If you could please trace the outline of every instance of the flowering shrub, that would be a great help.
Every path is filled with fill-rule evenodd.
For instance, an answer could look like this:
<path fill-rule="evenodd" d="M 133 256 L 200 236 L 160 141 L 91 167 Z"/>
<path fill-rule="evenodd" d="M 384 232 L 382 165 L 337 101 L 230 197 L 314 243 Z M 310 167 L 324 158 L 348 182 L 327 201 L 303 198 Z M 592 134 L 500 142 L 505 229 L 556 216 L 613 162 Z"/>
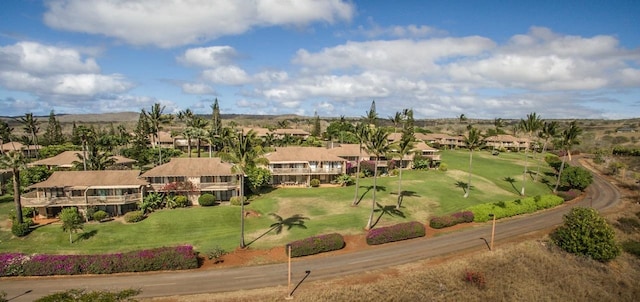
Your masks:
<path fill-rule="evenodd" d="M 562 198 L 563 198 L 564 201 L 568 201 L 572 200 L 576 198 L 582 194 L 582 191 L 581 191 L 577 189 L 571 189 L 567 191 L 559 191 L 555 194 L 558 196 Z"/>
<path fill-rule="evenodd" d="M 192 269 L 198 266 L 197 254 L 193 250 L 193 246 L 185 245 L 186 246 L 167 247 L 124 253 L 97 255 L 48 255 L 44 254 L 28 255 L 17 253 L 8 253 L 0 254 L 0 276 L 36 276 L 59 275 L 92 274 L 107 274 L 125 272 L 136 272 L 166 270 Z"/>
<path fill-rule="evenodd" d="M 344 239 L 341 234 L 334 233 L 310 237 L 292 242 L 288 244 L 291 245 L 291 251 L 292 257 L 299 257 L 321 253 L 336 250 L 342 249 L 345 245 Z M 288 253 L 287 249 L 284 250 Z"/>
<path fill-rule="evenodd" d="M 447 216 L 438 216 L 431 218 L 429 224 L 431 228 L 439 229 L 456 225 L 460 223 L 466 223 L 474 221 L 474 214 L 470 211 L 464 211 L 462 212 L 457 212 Z"/>
<path fill-rule="evenodd" d="M 485 277 L 483 273 L 479 271 L 466 271 L 464 275 L 464 276 L 463 280 L 483 290 L 486 286 L 486 282 Z"/>
<path fill-rule="evenodd" d="M 374 245 L 403 240 L 425 236 L 425 229 L 424 225 L 418 222 L 414 221 L 412 222 L 402 223 L 390 226 L 373 229 L 369 231 L 366 237 L 366 242 L 370 245 Z"/>

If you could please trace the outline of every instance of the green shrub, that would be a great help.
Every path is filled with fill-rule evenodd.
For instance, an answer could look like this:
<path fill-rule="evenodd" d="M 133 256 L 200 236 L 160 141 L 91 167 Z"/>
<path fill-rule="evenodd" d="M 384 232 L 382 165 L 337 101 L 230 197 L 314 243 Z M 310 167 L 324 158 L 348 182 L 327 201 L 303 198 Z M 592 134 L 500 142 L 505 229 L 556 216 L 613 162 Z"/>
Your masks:
<path fill-rule="evenodd" d="M 549 194 L 549 195 L 530 197 L 508 201 L 503 201 L 492 203 L 488 203 L 472 206 L 466 209 L 467 210 L 473 213 L 475 222 L 485 222 L 489 220 L 489 214 L 493 214 L 496 215 L 496 219 L 504 218 L 529 213 L 563 204 L 563 199 L 557 196 Z"/>
<path fill-rule="evenodd" d="M 294 241 L 288 244 L 291 246 L 291 257 L 299 257 L 321 253 L 336 250 L 342 249 L 345 245 L 344 239 L 341 234 L 335 233 L 320 235 L 307 238 L 300 240 Z M 284 251 L 288 253 L 287 249 Z"/>
<path fill-rule="evenodd" d="M 114 302 L 123 301 L 137 301 L 130 298 L 142 293 L 139 289 L 135 290 L 133 289 L 123 290 L 119 292 L 99 291 L 95 291 L 85 292 L 85 289 L 72 289 L 62 292 L 54 293 L 35 300 L 35 302 L 53 302 L 66 301 L 70 302 L 79 301 L 79 302 L 86 301 Z"/>
<path fill-rule="evenodd" d="M 311 187 L 318 187 L 320 184 L 320 180 L 318 179 L 311 179 L 310 184 Z"/>
<path fill-rule="evenodd" d="M 94 212 L 92 216 L 93 220 L 97 221 L 101 221 L 105 219 L 109 216 L 107 212 L 100 210 L 95 212 Z"/>
<path fill-rule="evenodd" d="M 341 185 L 342 186 L 348 186 L 353 184 L 354 182 L 354 180 L 350 175 L 346 174 L 342 174 L 336 178 L 336 183 Z"/>
<path fill-rule="evenodd" d="M 201 205 L 199 206 L 212 206 L 216 204 L 216 199 L 214 195 L 209 193 L 204 193 L 206 194 L 202 194 L 198 199 L 198 203 Z"/>
<path fill-rule="evenodd" d="M 218 246 L 215 247 L 207 253 L 208 259 L 210 260 L 214 260 L 214 263 L 219 263 L 223 261 L 221 257 L 228 253 L 223 249 Z"/>
<path fill-rule="evenodd" d="M 593 176 L 589 171 L 584 168 L 575 166 L 571 166 L 564 169 L 564 170 L 561 176 L 561 183 L 567 186 L 572 189 L 577 189 L 583 192 L 593 181 Z"/>
<path fill-rule="evenodd" d="M 629 240 L 622 243 L 622 248 L 624 251 L 637 257 L 640 257 L 640 242 L 633 240 Z"/>
<path fill-rule="evenodd" d="M 235 196 L 230 198 L 230 204 L 235 206 L 239 206 L 241 205 L 240 198 L 239 196 Z M 247 199 L 246 197 L 243 197 L 244 201 L 245 206 L 246 205 L 248 204 Z"/>
<path fill-rule="evenodd" d="M 439 168 L 438 166 L 438 170 L 442 172 L 446 172 L 448 169 L 448 167 L 446 163 L 440 163 Z"/>
<path fill-rule="evenodd" d="M 135 223 L 141 221 L 145 218 L 144 213 L 141 211 L 131 211 L 133 212 L 129 212 L 124 215 L 124 220 L 128 223 Z"/>
<path fill-rule="evenodd" d="M 367 244 L 374 245 L 403 240 L 425 236 L 425 228 L 423 224 L 415 221 L 412 222 L 402 223 L 386 227 L 377 228 L 369 231 L 366 237 Z"/>
<path fill-rule="evenodd" d="M 185 208 L 189 206 L 190 206 L 190 202 L 188 198 L 186 196 L 182 195 L 179 195 L 175 197 L 175 207 L 178 208 Z"/>
<path fill-rule="evenodd" d="M 614 230 L 596 210 L 591 208 L 577 207 L 571 209 L 569 213 L 563 216 L 564 224 L 555 230 L 551 235 L 552 241 L 558 246 L 567 252 L 587 256 L 597 261 L 606 262 L 615 259 L 621 252 L 621 248 L 616 244 Z"/>
<path fill-rule="evenodd" d="M 437 216 L 430 219 L 429 223 L 430 227 L 435 229 L 439 229 L 456 225 L 460 223 L 464 223 L 473 222 L 474 218 L 474 214 L 470 211 L 464 211 L 462 212 L 457 212 L 450 215 L 442 216 Z"/>
<path fill-rule="evenodd" d="M 29 222 L 18 223 L 14 222 L 11 229 L 13 235 L 17 237 L 23 237 L 29 234 L 31 231 Z"/>

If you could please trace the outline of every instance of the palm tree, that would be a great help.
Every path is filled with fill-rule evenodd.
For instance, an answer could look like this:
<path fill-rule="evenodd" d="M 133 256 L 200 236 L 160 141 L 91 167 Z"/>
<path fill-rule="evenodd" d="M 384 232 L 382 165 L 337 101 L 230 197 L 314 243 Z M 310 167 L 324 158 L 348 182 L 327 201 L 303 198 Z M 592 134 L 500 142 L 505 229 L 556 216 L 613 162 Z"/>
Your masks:
<path fill-rule="evenodd" d="M 561 133 L 559 145 L 565 152 L 560 168 L 557 178 L 556 184 L 554 188 L 554 193 L 556 193 L 560 183 L 560 179 L 564 168 L 567 156 L 570 158 L 571 156 L 571 149 L 574 145 L 578 145 L 580 142 L 578 136 L 582 133 L 582 129 L 577 126 L 577 122 L 575 120 L 570 123 L 569 128 L 567 128 Z"/>
<path fill-rule="evenodd" d="M 158 134 L 162 127 L 162 124 L 166 123 L 168 119 L 163 113 L 165 106 L 161 106 L 159 103 L 155 103 L 151 108 L 151 110 L 147 113 L 143 108 L 142 112 L 147 120 L 149 125 L 152 136 L 152 144 L 155 148 L 157 144 Z M 161 146 L 159 149 L 159 164 L 162 164 L 162 159 Z"/>
<path fill-rule="evenodd" d="M 471 188 L 472 166 L 473 150 L 478 148 L 482 146 L 483 142 L 481 138 L 481 131 L 480 131 L 472 126 L 468 126 L 468 134 L 464 137 L 464 141 L 467 148 L 470 152 L 469 155 L 469 165 L 468 182 L 466 188 L 465 195 L 464 193 L 464 198 L 468 198 Z"/>
<path fill-rule="evenodd" d="M 558 122 L 554 121 L 550 122 L 545 121 L 542 126 L 538 133 L 538 137 L 544 140 L 542 152 L 543 156 L 546 152 L 549 140 L 554 138 L 557 134 L 558 126 Z M 540 163 L 538 163 L 537 169 L 534 181 L 537 181 L 540 171 Z"/>
<path fill-rule="evenodd" d="M 230 139 L 228 149 L 224 150 L 220 155 L 223 160 L 234 163 L 233 172 L 239 174 L 240 182 L 239 195 L 241 207 L 241 221 L 240 244 L 241 249 L 245 247 L 244 232 L 244 179 L 247 169 L 255 167 L 258 164 L 267 164 L 265 157 L 259 157 L 264 153 L 258 141 L 256 134 L 253 130 L 248 131 L 245 135 L 242 130 L 237 136 L 236 139 Z"/>
<path fill-rule="evenodd" d="M 191 122 L 191 127 L 195 129 L 194 134 L 194 138 L 198 139 L 197 140 L 197 152 L 198 156 L 196 157 L 200 158 L 201 156 L 201 143 L 202 139 L 206 138 L 207 134 L 208 134 L 206 129 L 209 123 L 207 121 L 200 117 L 195 117 Z"/>
<path fill-rule="evenodd" d="M 38 145 L 38 139 L 37 134 L 39 131 L 39 122 L 36 118 L 35 120 L 32 113 L 26 113 L 24 117 L 22 117 L 18 118 L 18 120 L 23 126 L 23 130 L 31 136 L 30 140 L 31 144 Z M 36 147 L 36 157 L 38 157 L 38 150 Z M 29 150 L 31 149 L 30 147 Z"/>
<path fill-rule="evenodd" d="M 17 223 L 22 225 L 23 221 L 22 210 L 20 191 L 20 170 L 25 168 L 26 160 L 22 152 L 18 151 L 9 151 L 0 156 L 0 168 L 8 169 L 12 169 L 13 181 L 13 191 L 16 214 Z"/>
<path fill-rule="evenodd" d="M 81 125 L 76 128 L 76 132 L 80 139 L 81 139 L 82 147 L 82 151 L 83 153 L 81 158 L 83 162 L 83 170 L 86 171 L 87 169 L 87 164 L 86 160 L 88 159 L 87 153 L 88 145 L 89 141 L 93 141 L 95 137 L 94 129 Z"/>
<path fill-rule="evenodd" d="M 522 131 L 526 132 L 529 139 L 529 146 L 525 150 L 525 164 L 523 174 L 522 186 L 520 194 L 523 196 L 525 195 L 526 175 L 528 171 L 528 150 L 531 148 L 535 155 L 535 149 L 533 149 L 533 145 L 532 134 L 537 131 L 542 126 L 542 122 L 539 116 L 534 112 L 527 115 L 526 120 L 521 119 L 520 123 L 520 127 Z"/>
<path fill-rule="evenodd" d="M 391 146 L 391 148 L 394 152 L 393 153 L 398 156 L 399 160 L 399 169 L 398 192 L 398 198 L 396 208 L 398 210 L 401 206 L 403 198 L 402 185 L 402 166 L 403 158 L 411 153 L 414 147 L 414 139 L 412 134 L 410 135 L 403 131 L 403 135 L 401 139 L 398 143 Z"/>
<path fill-rule="evenodd" d="M 372 207 L 370 216 L 367 225 L 366 229 L 368 230 L 373 227 L 373 217 L 376 206 L 376 193 L 377 187 L 378 165 L 379 159 L 389 153 L 390 149 L 388 138 L 387 140 L 388 133 L 385 128 L 375 128 L 370 134 L 368 139 L 365 143 L 365 147 L 368 153 L 372 154 L 376 157 L 374 167 L 374 179 L 373 186 Z"/>
<path fill-rule="evenodd" d="M 400 112 L 396 112 L 394 116 L 390 116 L 388 117 L 389 121 L 391 121 L 394 126 L 394 132 L 397 132 L 400 124 L 403 122 L 403 114 Z"/>
<path fill-rule="evenodd" d="M 359 184 L 360 168 L 361 161 L 362 155 L 363 143 L 368 140 L 370 130 L 369 126 L 363 123 L 357 123 L 354 135 L 355 134 L 359 143 L 359 153 L 358 158 L 356 163 L 357 167 L 356 175 L 355 194 L 353 202 L 352 201 L 352 206 L 356 206 L 359 200 L 358 195 Z"/>

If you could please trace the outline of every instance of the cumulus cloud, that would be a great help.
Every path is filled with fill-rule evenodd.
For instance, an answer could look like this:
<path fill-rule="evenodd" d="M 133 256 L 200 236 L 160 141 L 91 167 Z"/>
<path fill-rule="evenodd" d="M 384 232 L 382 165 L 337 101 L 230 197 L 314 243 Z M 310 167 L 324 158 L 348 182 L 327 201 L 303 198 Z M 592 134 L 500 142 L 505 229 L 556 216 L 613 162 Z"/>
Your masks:
<path fill-rule="evenodd" d="M 124 1 L 77 0 L 54 0 L 46 2 L 48 9 L 44 16 L 44 22 L 51 27 L 64 30 L 94 34 L 99 34 L 118 39 L 134 45 L 155 45 L 161 47 L 171 47 L 209 41 L 222 36 L 241 34 L 255 27 L 296 25 L 301 26 L 316 22 L 332 23 L 344 20 L 349 21 L 354 14 L 354 6 L 349 1 L 335 0 L 318 1 L 310 0 L 209 0 L 180 1 L 134 0 Z"/>
<path fill-rule="evenodd" d="M 186 50 L 182 56 L 178 57 L 178 61 L 188 66 L 192 66 L 204 68 L 213 68 L 231 64 L 237 55 L 237 54 L 234 48 L 229 46 L 212 46 L 208 47 L 194 48 Z"/>
<path fill-rule="evenodd" d="M 202 95 L 215 94 L 215 90 L 210 86 L 206 84 L 198 83 L 185 83 L 181 85 L 183 93 L 189 94 Z"/>
<path fill-rule="evenodd" d="M 76 49 L 50 46 L 31 42 L 22 42 L 0 48 L 0 85 L 7 89 L 27 92 L 40 96 L 46 96 L 51 95 L 75 97 L 81 96 L 90 97 L 98 94 L 112 92 L 119 93 L 130 89 L 133 85 L 126 80 L 123 75 L 117 74 L 104 75 L 99 73 L 100 69 L 93 58 L 84 58 Z"/>
<path fill-rule="evenodd" d="M 223 66 L 212 69 L 204 70 L 202 73 L 202 78 L 216 84 L 233 85 L 240 85 L 245 84 L 251 82 L 251 77 L 242 69 L 237 66 L 231 65 L 226 65 L 228 66 Z"/>

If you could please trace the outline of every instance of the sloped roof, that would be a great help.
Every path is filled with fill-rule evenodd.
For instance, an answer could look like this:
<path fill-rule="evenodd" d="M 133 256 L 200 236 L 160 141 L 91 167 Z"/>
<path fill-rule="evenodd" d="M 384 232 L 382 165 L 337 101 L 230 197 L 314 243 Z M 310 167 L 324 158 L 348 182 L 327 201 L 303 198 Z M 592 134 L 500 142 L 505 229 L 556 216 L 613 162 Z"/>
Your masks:
<path fill-rule="evenodd" d="M 19 142 L 8 142 L 1 145 L 0 146 L 0 151 L 5 152 L 5 151 L 9 151 L 28 150 L 33 150 L 40 149 L 43 147 L 39 145 L 25 145 Z"/>
<path fill-rule="evenodd" d="M 37 166 L 42 165 L 47 166 L 72 167 L 74 161 L 81 161 L 78 155 L 82 155 L 82 151 L 65 151 L 52 157 L 32 162 L 28 166 Z M 127 164 L 134 163 L 137 161 L 121 156 L 112 156 L 115 160 L 115 164 Z"/>
<path fill-rule="evenodd" d="M 272 152 L 264 156 L 270 163 L 283 162 L 297 162 L 320 161 L 331 161 L 336 162 L 340 161 L 342 162 L 346 160 L 328 152 L 328 149 L 320 147 L 305 147 L 289 146 L 287 147 L 278 147 L 275 152 Z"/>
<path fill-rule="evenodd" d="M 430 146 L 423 142 L 417 142 L 416 144 L 415 142 L 414 149 L 413 147 L 412 151 L 427 151 L 438 152 L 439 150 Z"/>
<path fill-rule="evenodd" d="M 275 129 L 273 132 L 276 134 L 282 135 L 286 134 L 295 135 L 310 135 L 310 133 L 304 130 L 300 129 L 290 129 L 286 128 L 288 129 Z"/>
<path fill-rule="evenodd" d="M 327 152 L 336 156 L 342 157 L 340 156 L 353 157 L 362 156 L 364 157 L 371 156 L 363 149 L 360 154 L 360 145 L 358 144 L 340 144 L 332 148 L 327 149 Z"/>
<path fill-rule="evenodd" d="M 28 188 L 43 188 L 66 187 L 80 187 L 97 186 L 106 187 L 127 186 L 134 187 L 147 185 L 147 182 L 139 178 L 140 170 L 108 170 L 106 171 L 56 171 L 45 181 L 32 185 Z"/>
<path fill-rule="evenodd" d="M 141 175 L 141 177 L 158 177 L 175 176 L 192 177 L 207 176 L 230 175 L 234 175 L 239 174 L 232 172 L 233 164 L 222 162 L 220 158 L 214 157 L 212 158 L 172 158 L 169 163 L 168 163 L 155 167 Z"/>
<path fill-rule="evenodd" d="M 518 138 L 511 135 L 505 134 L 500 134 L 498 135 L 490 136 L 486 138 L 485 137 L 485 141 L 494 142 L 527 142 L 528 140 L 524 138 Z"/>

